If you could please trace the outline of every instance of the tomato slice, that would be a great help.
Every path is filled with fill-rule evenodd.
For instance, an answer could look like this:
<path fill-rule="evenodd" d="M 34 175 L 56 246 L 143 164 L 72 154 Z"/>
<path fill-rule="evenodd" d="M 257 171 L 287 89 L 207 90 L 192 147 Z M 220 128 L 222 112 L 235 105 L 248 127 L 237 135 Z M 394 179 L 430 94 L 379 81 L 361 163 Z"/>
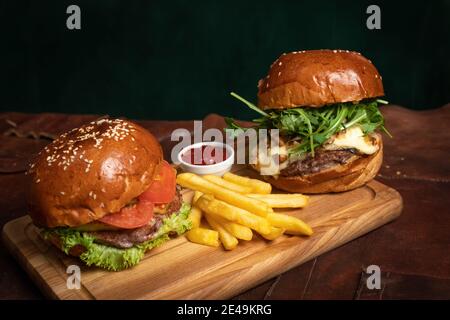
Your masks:
<path fill-rule="evenodd" d="M 126 229 L 132 229 L 140 227 L 145 225 L 152 219 L 153 215 L 153 203 L 146 201 L 138 201 L 134 206 L 126 207 L 122 208 L 119 212 L 109 214 L 98 220 L 105 224 L 116 227 Z"/>
<path fill-rule="evenodd" d="M 176 173 L 174 169 L 170 165 L 170 164 L 163 160 L 153 181 L 149 188 L 143 193 L 139 197 L 140 200 L 149 201 L 156 204 L 168 203 L 172 201 L 175 197 L 176 185 Z"/>

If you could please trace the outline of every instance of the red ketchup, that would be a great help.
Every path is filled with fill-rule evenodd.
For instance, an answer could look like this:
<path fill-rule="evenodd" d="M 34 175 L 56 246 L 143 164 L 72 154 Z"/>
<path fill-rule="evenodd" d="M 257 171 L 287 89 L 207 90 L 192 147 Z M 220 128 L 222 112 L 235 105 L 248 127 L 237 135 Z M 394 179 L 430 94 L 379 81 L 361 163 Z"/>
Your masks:
<path fill-rule="evenodd" d="M 225 161 L 229 156 L 226 148 L 222 147 L 217 147 L 206 145 L 199 147 L 190 149 L 183 153 L 181 157 L 183 161 L 195 165 L 211 165 L 219 163 Z"/>

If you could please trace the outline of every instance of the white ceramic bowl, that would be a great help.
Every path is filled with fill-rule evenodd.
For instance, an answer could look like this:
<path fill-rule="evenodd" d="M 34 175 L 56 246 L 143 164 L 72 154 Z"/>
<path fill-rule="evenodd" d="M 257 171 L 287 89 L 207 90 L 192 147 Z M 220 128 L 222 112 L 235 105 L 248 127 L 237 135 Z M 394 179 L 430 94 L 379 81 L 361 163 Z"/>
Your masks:
<path fill-rule="evenodd" d="M 229 145 L 219 142 L 200 142 L 188 146 L 182 149 L 178 154 L 177 159 L 180 164 L 180 166 L 184 172 L 189 172 L 201 175 L 211 174 L 221 176 L 230 170 L 234 162 L 234 149 Z M 209 146 L 213 147 L 226 148 L 228 156 L 226 160 L 215 164 L 207 165 L 199 165 L 191 164 L 183 160 L 182 157 L 183 154 L 191 149 L 198 148 L 203 146 Z"/>

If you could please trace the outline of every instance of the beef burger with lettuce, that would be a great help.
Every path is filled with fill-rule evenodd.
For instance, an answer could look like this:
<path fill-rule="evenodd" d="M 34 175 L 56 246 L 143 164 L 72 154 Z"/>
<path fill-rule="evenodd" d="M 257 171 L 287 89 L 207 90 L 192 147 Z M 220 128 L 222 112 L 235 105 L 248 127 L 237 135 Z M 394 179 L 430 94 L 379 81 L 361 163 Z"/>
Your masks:
<path fill-rule="evenodd" d="M 36 226 L 40 227 L 43 236 L 67 254 L 79 257 L 86 264 L 116 271 L 136 265 L 142 258 L 145 252 L 169 240 L 171 235 L 182 234 L 191 227 L 188 219 L 189 205 L 184 203 L 176 184 L 176 172 L 163 158 L 161 146 L 155 138 L 145 129 L 131 122 L 119 119 L 102 119 L 74 129 L 63 134 L 42 150 L 31 165 L 28 174 L 30 181 L 28 199 L 29 214 Z"/>

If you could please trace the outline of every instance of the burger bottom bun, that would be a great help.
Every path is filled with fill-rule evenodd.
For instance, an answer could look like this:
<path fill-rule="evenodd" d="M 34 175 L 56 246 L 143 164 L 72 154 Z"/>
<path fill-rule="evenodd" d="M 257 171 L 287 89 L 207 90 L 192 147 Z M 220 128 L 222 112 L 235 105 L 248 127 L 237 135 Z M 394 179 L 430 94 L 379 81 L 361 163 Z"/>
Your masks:
<path fill-rule="evenodd" d="M 311 175 L 286 177 L 280 176 L 277 178 L 270 176 L 263 176 L 264 179 L 275 187 L 279 189 L 291 192 L 312 194 L 323 193 L 342 192 L 354 189 L 364 185 L 375 177 L 381 166 L 383 158 L 383 146 L 380 140 L 380 148 L 378 152 L 372 155 L 364 157 L 358 157 L 354 160 L 342 165 L 338 165 Z"/>

